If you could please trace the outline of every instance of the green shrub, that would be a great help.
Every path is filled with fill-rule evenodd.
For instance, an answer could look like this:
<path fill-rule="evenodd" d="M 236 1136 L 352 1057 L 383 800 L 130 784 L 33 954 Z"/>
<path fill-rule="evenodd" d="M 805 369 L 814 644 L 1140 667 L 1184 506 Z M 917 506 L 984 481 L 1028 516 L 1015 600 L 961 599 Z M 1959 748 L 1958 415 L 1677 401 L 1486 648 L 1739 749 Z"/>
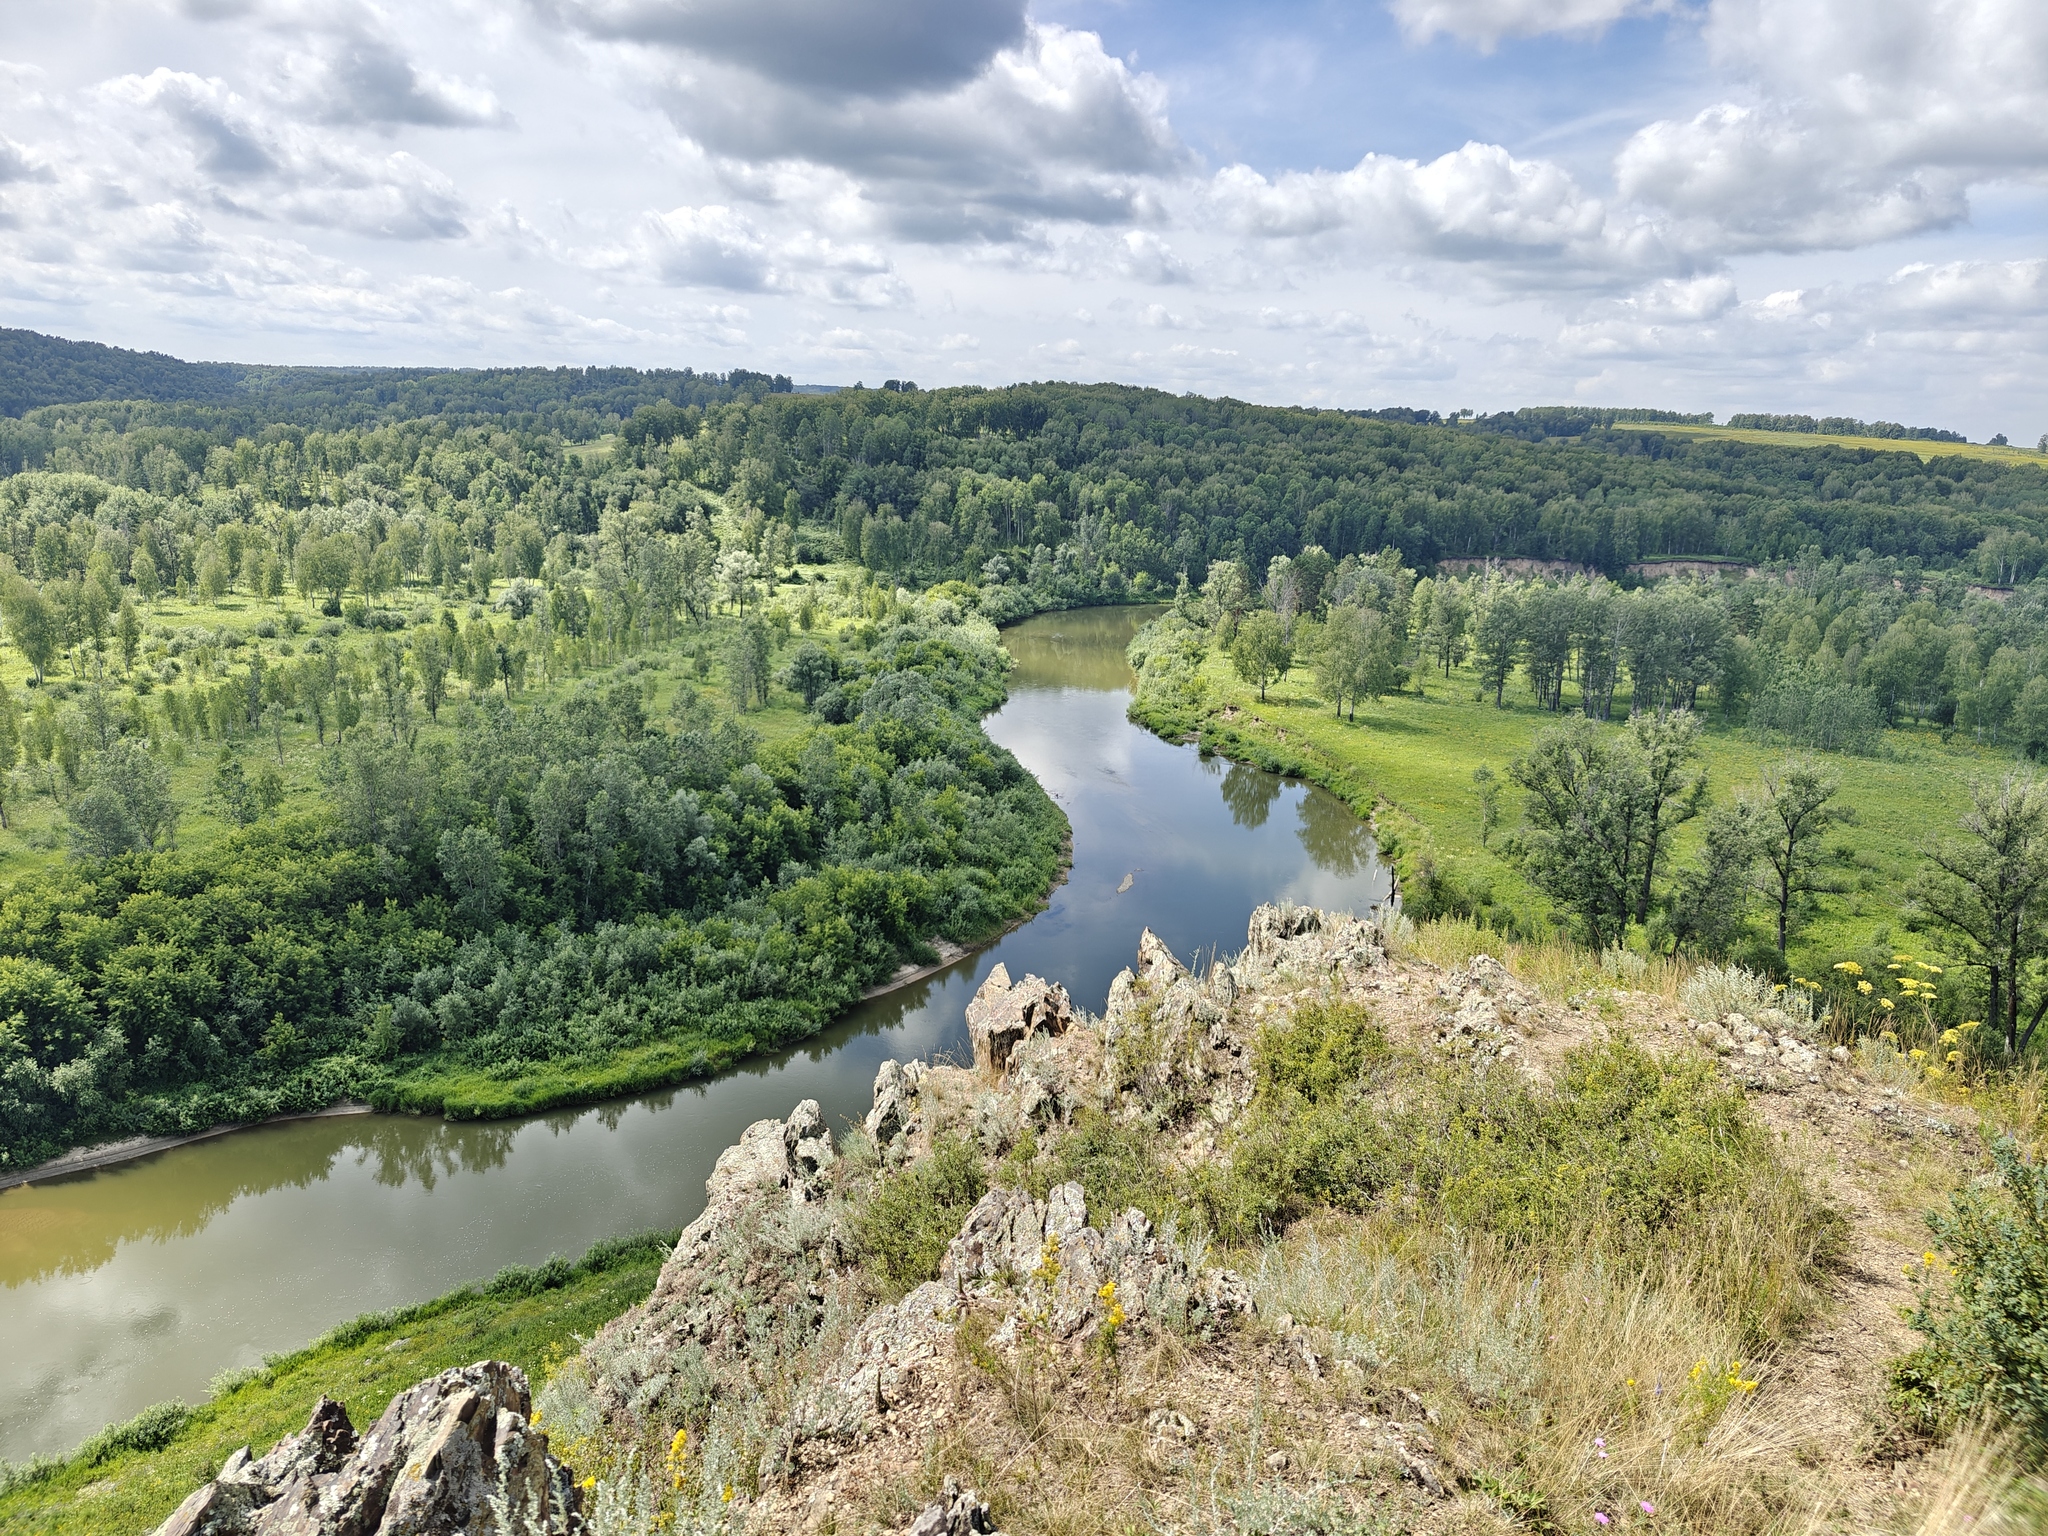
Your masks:
<path fill-rule="evenodd" d="M 1769 1158 L 1737 1089 L 1722 1081 L 1707 1062 L 1685 1059 L 1661 1062 L 1630 1041 L 1617 1037 L 1567 1053 L 1553 1091 L 1535 1089 L 1499 1074 L 1443 1076 L 1441 1134 L 1434 1142 L 1430 1183 L 1450 1219 L 1522 1242 L 1557 1241 L 1598 1231 L 1634 1248 L 1683 1219 L 1698 1216 L 1717 1203 L 1739 1200 Z"/>
<path fill-rule="evenodd" d="M 1942 1260 L 1929 1255 L 1912 1323 L 1928 1341 L 1893 1368 L 1893 1403 L 1929 1427 L 1985 1411 L 2012 1424 L 2036 1459 L 2048 1450 L 2048 1168 L 2026 1161 L 2010 1138 L 1990 1148 L 2002 1188 L 1996 1191 L 1966 1190 L 1953 1194 L 1949 1210 L 1930 1212 L 1927 1222 L 1950 1273 L 1942 1286 Z"/>
<path fill-rule="evenodd" d="M 1260 1029 L 1255 1052 L 1256 1091 L 1264 1094 L 1295 1093 L 1312 1103 L 1322 1103 L 1358 1085 L 1370 1067 L 1386 1062 L 1392 1053 L 1386 1038 L 1360 1004 L 1313 1002 L 1300 1007 L 1285 1025 L 1268 1024 Z"/>
<path fill-rule="evenodd" d="M 981 1159 L 969 1142 L 942 1139 L 928 1158 L 898 1172 L 881 1174 L 855 1209 L 850 1223 L 857 1248 L 889 1292 L 899 1295 L 936 1276 L 948 1243 L 988 1186 Z"/>
<path fill-rule="evenodd" d="M 1028 1187 L 1040 1199 L 1055 1185 L 1078 1181 L 1085 1192 L 1090 1223 L 1100 1228 L 1126 1209 L 1136 1207 L 1158 1224 L 1175 1213 L 1174 1192 L 1157 1159 L 1154 1133 L 1143 1124 L 1120 1124 L 1104 1112 L 1085 1109 L 1059 1143 L 1049 1166 L 1034 1170 Z"/>
<path fill-rule="evenodd" d="M 108 1427 L 81 1445 L 74 1458 L 87 1466 L 97 1466 L 124 1452 L 142 1453 L 160 1450 L 171 1442 L 191 1417 L 192 1409 L 181 1401 L 170 1401 L 148 1406 L 128 1421 Z"/>

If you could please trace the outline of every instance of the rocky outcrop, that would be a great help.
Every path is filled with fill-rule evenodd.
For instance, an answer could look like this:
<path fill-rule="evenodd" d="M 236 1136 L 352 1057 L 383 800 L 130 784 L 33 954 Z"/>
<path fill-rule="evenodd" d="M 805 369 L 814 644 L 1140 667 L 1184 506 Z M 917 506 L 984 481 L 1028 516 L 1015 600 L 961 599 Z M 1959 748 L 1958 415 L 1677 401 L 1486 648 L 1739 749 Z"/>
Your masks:
<path fill-rule="evenodd" d="M 682 1277 L 696 1271 L 745 1217 L 771 1209 L 805 1205 L 822 1197 L 830 1187 L 829 1173 L 838 1158 L 817 1101 L 803 1100 L 786 1120 L 763 1119 L 748 1126 L 739 1141 L 720 1154 L 706 1183 L 707 1207 L 681 1234 L 649 1306 L 675 1299 Z"/>
<path fill-rule="evenodd" d="M 1807 1078 L 1821 1071 L 1824 1059 L 1817 1049 L 1796 1034 L 1794 1021 L 1784 1012 L 1770 1010 L 1755 1021 L 1737 1012 L 1694 1025 L 1694 1034 L 1699 1043 L 1728 1061 L 1730 1068 L 1755 1074 L 1776 1071 Z"/>
<path fill-rule="evenodd" d="M 891 1059 L 883 1062 L 877 1072 L 873 1087 L 872 1105 L 864 1127 L 879 1149 L 886 1149 L 899 1138 L 914 1130 L 917 1122 L 917 1089 L 927 1069 L 923 1062 L 915 1061 L 904 1064 Z"/>
<path fill-rule="evenodd" d="M 1000 1076 L 1006 1073 L 1017 1047 L 1036 1034 L 1060 1035 L 1072 1028 L 1075 1013 L 1064 987 L 1029 974 L 1013 985 L 1004 964 L 997 963 L 966 1009 L 966 1021 L 976 1068 Z"/>
<path fill-rule="evenodd" d="M 434 1376 L 395 1398 L 368 1433 L 358 1438 L 343 1406 L 322 1397 L 304 1431 L 281 1441 L 259 1459 L 242 1447 L 158 1529 L 157 1536 L 482 1536 L 497 1536 L 500 1527 L 494 1503 L 546 1536 L 562 1536 L 581 1527 L 580 1495 L 573 1473 L 549 1454 L 546 1436 L 531 1427 L 529 1385 L 522 1371 L 504 1362 L 487 1361 Z"/>
<path fill-rule="evenodd" d="M 1150 1323 L 1201 1334 L 1222 1320 L 1254 1311 L 1249 1285 L 1229 1271 L 1196 1268 L 1173 1236 L 1156 1234 L 1143 1212 L 1128 1208 L 1099 1230 L 1088 1224 L 1084 1189 L 1071 1182 L 1054 1188 L 1043 1202 L 1015 1189 L 992 1189 L 976 1204 L 949 1245 L 938 1278 L 866 1318 L 823 1379 L 809 1417 L 811 1437 L 851 1440 L 896 1406 L 925 1392 L 954 1357 L 956 1328 L 969 1308 L 991 1315 L 989 1349 L 1014 1349 L 1028 1328 L 1046 1345 L 1076 1348 L 1102 1330 Z"/>
<path fill-rule="evenodd" d="M 907 1536 L 1000 1536 L 991 1518 L 989 1508 L 972 1488 L 964 1489 L 956 1478 L 950 1476 L 945 1479 L 942 1498 L 924 1507 L 910 1525 Z"/>

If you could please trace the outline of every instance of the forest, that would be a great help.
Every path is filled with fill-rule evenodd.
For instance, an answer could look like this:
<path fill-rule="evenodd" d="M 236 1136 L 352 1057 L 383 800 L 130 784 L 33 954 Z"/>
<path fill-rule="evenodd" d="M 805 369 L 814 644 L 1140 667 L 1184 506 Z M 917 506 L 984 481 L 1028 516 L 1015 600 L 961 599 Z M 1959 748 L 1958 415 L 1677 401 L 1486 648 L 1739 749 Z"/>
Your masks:
<path fill-rule="evenodd" d="M 2048 749 L 2048 615 L 2032 583 L 2048 559 L 2048 476 L 2034 464 L 1687 439 L 1673 413 L 1542 408 L 1485 418 L 1277 409 L 1113 386 L 797 391 L 788 379 L 749 371 L 216 369 L 201 390 L 173 359 L 49 348 L 9 332 L 35 390 L 128 389 L 140 398 L 35 404 L 0 425 L 0 1158 L 19 1166 L 78 1142 L 311 1108 L 345 1095 L 454 1114 L 507 1113 L 685 1077 L 807 1033 L 933 940 L 981 938 L 1031 909 L 1057 874 L 1064 821 L 1039 788 L 974 723 L 1004 692 L 997 626 L 1040 610 L 1151 598 L 1203 606 L 1235 658 L 1244 634 L 1279 647 L 1244 676 L 1284 676 L 1296 654 L 1340 710 L 1457 669 L 1500 705 L 1516 687 L 1553 718 L 1692 711 L 1765 742 L 1882 757 L 1893 727 L 1916 726 L 2011 755 Z M 1681 556 L 1757 569 L 1747 580 L 1643 584 L 1640 562 Z M 1456 575 L 1451 559 L 1546 561 L 1544 579 Z"/>

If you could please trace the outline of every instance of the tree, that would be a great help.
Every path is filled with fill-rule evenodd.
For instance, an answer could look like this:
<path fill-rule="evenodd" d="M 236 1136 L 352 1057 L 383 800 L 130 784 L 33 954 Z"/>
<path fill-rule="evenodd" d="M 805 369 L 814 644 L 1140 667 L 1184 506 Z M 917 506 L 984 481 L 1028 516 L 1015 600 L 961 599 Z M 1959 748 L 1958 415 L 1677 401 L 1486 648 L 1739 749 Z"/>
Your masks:
<path fill-rule="evenodd" d="M 1331 700 L 1336 715 L 1342 717 L 1347 699 L 1351 702 L 1354 720 L 1356 702 L 1364 687 L 1370 639 L 1366 632 L 1366 615 L 1357 607 L 1339 607 L 1331 610 L 1328 620 L 1321 628 L 1314 651 L 1313 673 L 1318 691 Z"/>
<path fill-rule="evenodd" d="M 450 668 L 449 648 L 439 626 L 429 625 L 416 632 L 412 644 L 413 663 L 421 682 L 422 697 L 432 719 L 438 721 L 438 709 L 446 695 L 446 681 Z"/>
<path fill-rule="evenodd" d="M 297 583 L 302 597 L 311 600 L 316 594 L 327 593 L 326 610 L 332 613 L 339 613 L 341 597 L 350 582 L 354 560 L 353 543 L 341 534 L 324 537 L 301 539 L 297 547 Z"/>
<path fill-rule="evenodd" d="M 173 838 L 178 811 L 171 794 L 168 770 L 138 740 L 117 737 L 105 750 L 93 755 L 86 788 L 69 806 L 74 856 L 96 862 L 126 853 L 147 852 Z"/>
<path fill-rule="evenodd" d="M 1628 735 L 1641 758 L 1649 795 L 1643 833 L 1645 848 L 1634 913 L 1636 923 L 1647 923 L 1652 896 L 1652 881 L 1666 848 L 1666 841 L 1675 827 L 1699 815 L 1706 802 L 1706 771 L 1694 768 L 1703 750 L 1700 721 L 1688 710 L 1631 721 Z"/>
<path fill-rule="evenodd" d="M 1494 692 L 1496 708 L 1503 707 L 1504 688 L 1515 667 L 1521 644 L 1519 597 L 1512 587 L 1496 578 L 1489 581 L 1479 594 L 1474 620 L 1474 653 L 1482 687 Z"/>
<path fill-rule="evenodd" d="M 1446 578 L 1432 583 L 1428 610 L 1422 626 L 1421 639 L 1423 653 L 1449 677 L 1454 665 L 1462 663 L 1466 653 L 1466 635 L 1470 614 L 1463 592 L 1454 581 Z"/>
<path fill-rule="evenodd" d="M 821 693 L 837 679 L 837 667 L 831 653 L 815 642 L 807 641 L 798 648 L 787 667 L 787 684 L 802 696 L 806 709 L 812 708 Z"/>
<path fill-rule="evenodd" d="M 1662 922 L 1662 933 L 1675 948 L 1708 955 L 1726 953 L 1739 940 L 1747 924 L 1750 903 L 1757 891 L 1752 879 L 1765 832 L 1757 802 L 1740 798 L 1708 814 L 1698 857 L 1677 873 Z"/>
<path fill-rule="evenodd" d="M 139 647 L 142 632 L 132 599 L 124 595 L 121 601 L 116 628 L 124 675 L 132 670 Z"/>
<path fill-rule="evenodd" d="M 2048 788 L 2016 769 L 1995 782 L 1975 781 L 1970 785 L 1971 807 L 1960 819 L 1961 835 L 1943 840 L 1930 851 L 1911 895 L 1915 917 L 1949 938 L 1961 963 L 1986 970 L 1988 981 L 1988 1016 L 2000 1033 L 2008 1056 L 2015 1057 L 2025 1049 L 2048 1006 L 2046 993 L 2024 1033 L 2018 1025 L 2023 967 L 2044 950 L 2044 919 L 2048 919 Z"/>
<path fill-rule="evenodd" d="M 1776 945 L 1781 962 L 1785 956 L 1790 923 L 1798 904 L 1811 895 L 1826 893 L 1835 887 L 1821 874 L 1819 840 L 1830 827 L 1853 820 L 1852 809 L 1832 804 L 1840 782 L 1809 759 L 1793 758 L 1761 774 L 1761 790 L 1752 794 L 1756 818 L 1763 831 L 1758 853 L 1765 867 L 1761 873 L 1761 892 L 1776 913 Z"/>
<path fill-rule="evenodd" d="M 56 610 L 32 584 L 20 577 L 7 584 L 4 597 L 6 630 L 34 671 L 38 687 L 44 682 L 47 668 L 57 655 L 60 641 L 60 621 Z"/>
<path fill-rule="evenodd" d="M 766 625 L 760 619 L 750 617 L 732 639 L 727 655 L 728 685 L 736 707 L 742 710 L 766 705 L 769 697 L 770 677 L 770 638 Z"/>
<path fill-rule="evenodd" d="M 146 603 L 153 604 L 161 588 L 161 576 L 156 563 L 147 548 L 138 547 L 132 556 L 130 571 L 133 582 Z"/>
<path fill-rule="evenodd" d="M 503 891 L 502 848 L 497 836 L 483 827 L 469 826 L 444 832 L 439 839 L 437 850 L 439 869 L 453 897 L 456 913 L 471 929 L 484 930 L 495 923 Z"/>
<path fill-rule="evenodd" d="M 1226 642 L 1233 636 L 1240 618 L 1251 602 L 1250 585 L 1243 565 L 1234 559 L 1211 562 L 1202 591 L 1212 622 L 1221 629 Z"/>
<path fill-rule="evenodd" d="M 1624 935 L 1641 873 L 1649 792 L 1643 764 L 1626 740 L 1609 743 L 1593 723 L 1580 718 L 1539 732 L 1529 752 L 1510 763 L 1509 778 L 1526 791 L 1525 824 L 1507 848 L 1508 856 L 1523 866 L 1533 884 L 1575 919 L 1582 940 L 1600 950 Z"/>
<path fill-rule="evenodd" d="M 1482 849 L 1486 848 L 1492 834 L 1498 827 L 1500 820 L 1499 796 L 1500 792 L 1497 777 L 1489 765 L 1483 764 L 1474 770 L 1473 777 L 1480 808 L 1480 836 Z"/>
<path fill-rule="evenodd" d="M 1230 657 L 1240 679 L 1259 688 L 1261 702 L 1265 700 L 1268 684 L 1284 676 L 1292 664 L 1292 651 L 1280 618 L 1268 610 L 1258 610 L 1245 618 L 1230 646 Z"/>

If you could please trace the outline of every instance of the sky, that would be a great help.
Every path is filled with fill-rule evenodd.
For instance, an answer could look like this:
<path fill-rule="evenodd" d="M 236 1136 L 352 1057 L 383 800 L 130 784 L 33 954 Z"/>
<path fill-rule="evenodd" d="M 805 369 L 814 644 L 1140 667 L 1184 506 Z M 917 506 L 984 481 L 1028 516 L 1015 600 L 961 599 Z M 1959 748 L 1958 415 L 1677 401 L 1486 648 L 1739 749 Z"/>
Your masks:
<path fill-rule="evenodd" d="M 600 364 L 782 371 L 805 383 L 1111 380 L 1274 403 L 1492 410 L 1552 402 L 1855 415 L 2034 442 L 2048 423 L 2048 7 L 2037 0 L 1284 0 L 1254 6 L 1129 0 L 517 0 L 0 0 L 0 324 L 199 358 L 257 363 Z"/>

